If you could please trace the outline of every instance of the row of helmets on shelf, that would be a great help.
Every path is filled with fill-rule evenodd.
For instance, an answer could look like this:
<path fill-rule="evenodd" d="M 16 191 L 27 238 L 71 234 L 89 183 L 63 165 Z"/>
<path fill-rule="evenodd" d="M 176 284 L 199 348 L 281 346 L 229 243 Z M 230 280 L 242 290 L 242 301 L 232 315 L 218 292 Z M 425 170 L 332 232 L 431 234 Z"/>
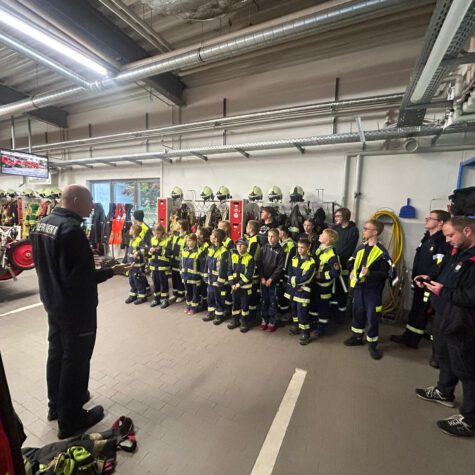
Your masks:
<path fill-rule="evenodd" d="M 35 190 L 28 188 L 24 188 L 20 190 L 16 190 L 11 188 L 4 190 L 0 188 L 0 198 L 14 199 L 18 197 L 23 197 L 31 199 L 59 199 L 61 196 L 61 190 L 56 187 L 51 187 L 49 188 L 42 188 Z"/>
<path fill-rule="evenodd" d="M 304 201 L 304 191 L 302 187 L 298 186 L 293 186 L 289 191 L 290 202 L 296 203 Z M 277 202 L 283 200 L 283 194 L 281 188 L 273 184 L 267 193 L 267 197 L 270 202 Z M 251 202 L 262 201 L 263 199 L 263 194 L 262 190 L 259 186 L 254 185 L 249 192 L 248 198 Z M 225 186 L 220 186 L 216 193 L 216 198 L 220 201 L 228 200 L 232 197 L 229 188 Z M 205 201 L 213 201 L 215 196 L 212 190 L 209 186 L 205 186 L 199 196 Z M 171 198 L 175 200 L 183 199 L 183 190 L 176 185 L 171 192 Z"/>

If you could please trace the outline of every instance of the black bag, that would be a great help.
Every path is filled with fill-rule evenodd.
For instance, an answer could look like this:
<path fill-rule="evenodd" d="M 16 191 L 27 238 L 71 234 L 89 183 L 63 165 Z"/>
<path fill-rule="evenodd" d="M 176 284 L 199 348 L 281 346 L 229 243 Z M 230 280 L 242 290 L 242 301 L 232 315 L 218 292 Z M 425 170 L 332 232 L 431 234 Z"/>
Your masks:
<path fill-rule="evenodd" d="M 475 216 L 475 186 L 454 190 L 453 194 L 448 197 L 451 201 L 451 211 L 454 216 Z"/>

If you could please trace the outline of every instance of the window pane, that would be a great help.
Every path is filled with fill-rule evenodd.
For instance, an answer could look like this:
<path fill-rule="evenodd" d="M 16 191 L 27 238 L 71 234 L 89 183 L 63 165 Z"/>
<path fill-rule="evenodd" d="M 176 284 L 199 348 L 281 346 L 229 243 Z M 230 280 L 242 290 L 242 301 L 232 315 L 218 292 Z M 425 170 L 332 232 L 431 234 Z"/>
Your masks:
<path fill-rule="evenodd" d="M 103 182 L 91 182 L 90 189 L 91 187 L 91 193 L 93 197 L 93 201 L 102 205 L 106 214 L 108 213 L 110 201 L 110 181 L 105 181 Z"/>
<path fill-rule="evenodd" d="M 135 185 L 135 181 L 122 181 L 118 182 L 113 182 L 113 195 L 115 203 L 126 204 L 134 204 Z"/>
<path fill-rule="evenodd" d="M 150 225 L 154 224 L 157 220 L 157 200 L 160 195 L 160 191 L 159 180 L 152 182 L 137 182 L 137 203 L 136 208 L 144 210 L 145 218 L 145 222 Z"/>

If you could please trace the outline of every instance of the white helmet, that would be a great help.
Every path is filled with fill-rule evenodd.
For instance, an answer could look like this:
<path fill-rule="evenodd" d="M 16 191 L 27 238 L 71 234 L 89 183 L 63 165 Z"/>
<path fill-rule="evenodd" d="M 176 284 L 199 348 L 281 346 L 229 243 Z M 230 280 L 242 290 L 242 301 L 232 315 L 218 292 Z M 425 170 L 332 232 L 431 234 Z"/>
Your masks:
<path fill-rule="evenodd" d="M 262 200 L 263 196 L 263 194 L 262 189 L 258 186 L 253 186 L 249 193 L 248 197 L 250 201 L 257 201 Z"/>
<path fill-rule="evenodd" d="M 276 201 L 281 201 L 283 196 L 282 193 L 282 191 L 278 186 L 274 185 L 269 189 L 268 193 L 268 197 L 269 201 L 273 202 Z"/>
<path fill-rule="evenodd" d="M 171 198 L 174 200 L 183 199 L 183 191 L 180 187 L 176 186 L 175 186 L 171 192 Z"/>

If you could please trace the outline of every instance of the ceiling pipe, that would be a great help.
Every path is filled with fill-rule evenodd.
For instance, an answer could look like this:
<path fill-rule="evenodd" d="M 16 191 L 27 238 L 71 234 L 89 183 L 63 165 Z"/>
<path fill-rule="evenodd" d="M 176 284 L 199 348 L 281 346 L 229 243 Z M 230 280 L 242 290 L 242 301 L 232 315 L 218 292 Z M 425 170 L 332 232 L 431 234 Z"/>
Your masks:
<path fill-rule="evenodd" d="M 245 29 L 241 34 L 230 40 L 213 42 L 205 46 L 196 46 L 156 56 L 149 60 L 145 66 L 133 67 L 121 72 L 114 77 L 92 82 L 90 89 L 79 87 L 71 87 L 52 92 L 38 94 L 27 99 L 6 105 L 0 107 L 0 117 L 26 112 L 38 108 L 60 103 L 70 98 L 83 94 L 88 91 L 98 91 L 111 87 L 130 82 L 134 82 L 151 76 L 192 66 L 207 62 L 219 61 L 234 56 L 288 41 L 313 33 L 331 28 L 336 25 L 346 24 L 351 20 L 362 18 L 402 4 L 413 3 L 406 0 L 365 0 L 331 8 L 290 20 L 282 21 L 276 25 L 273 21 L 271 28 L 265 24 L 247 34 Z"/>
<path fill-rule="evenodd" d="M 65 78 L 82 87 L 89 87 L 89 82 L 81 76 L 55 61 L 51 59 L 15 38 L 6 35 L 0 32 L 0 42 L 9 48 L 41 64 L 49 69 L 54 71 Z"/>
<path fill-rule="evenodd" d="M 156 136 L 168 136 L 199 131 L 245 125 L 265 122 L 320 115 L 340 115 L 345 112 L 354 113 L 358 108 L 363 111 L 384 109 L 388 107 L 398 107 L 402 99 L 403 93 L 327 102 L 287 108 L 277 109 L 199 121 L 162 127 L 158 128 L 112 134 L 90 138 L 79 139 L 33 146 L 36 151 L 48 151 L 69 149 L 77 147 L 149 138 Z"/>
<path fill-rule="evenodd" d="M 295 144 L 305 147 L 356 143 L 360 142 L 360 134 L 356 133 L 344 133 L 315 136 L 304 138 L 297 138 L 272 141 L 226 145 L 198 148 L 194 148 L 127 154 L 100 157 L 69 160 L 59 160 L 51 159 L 51 164 L 60 168 L 70 167 L 76 165 L 93 164 L 99 162 L 114 162 L 129 161 L 133 159 L 142 161 L 155 159 L 168 160 L 172 158 L 181 158 L 185 156 L 205 156 L 219 154 L 237 153 L 236 147 L 246 152 L 295 148 Z M 457 133 L 475 130 L 475 122 L 466 125 L 450 127 L 445 129 L 441 126 L 423 126 L 364 131 L 366 142 L 436 135 L 442 132 L 447 133 Z"/>
<path fill-rule="evenodd" d="M 103 6 L 107 8 L 143 38 L 156 48 L 161 52 L 167 52 L 172 50 L 171 46 L 129 7 L 120 0 L 98 0 Z"/>

